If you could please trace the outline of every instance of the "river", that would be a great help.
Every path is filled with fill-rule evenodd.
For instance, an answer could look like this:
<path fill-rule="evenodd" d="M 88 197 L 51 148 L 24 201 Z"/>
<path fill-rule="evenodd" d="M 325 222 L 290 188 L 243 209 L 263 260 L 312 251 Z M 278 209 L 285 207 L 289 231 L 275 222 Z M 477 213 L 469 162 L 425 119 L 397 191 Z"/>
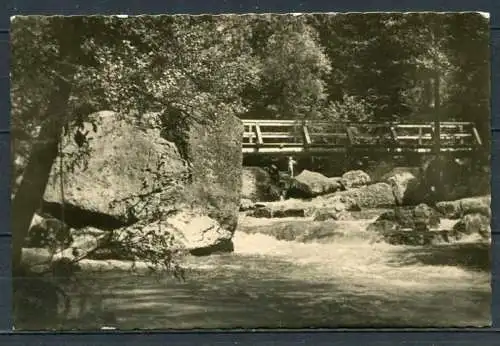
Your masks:
<path fill-rule="evenodd" d="M 473 239 L 447 244 L 423 247 L 396 246 L 368 241 L 365 230 L 368 220 L 345 221 L 341 227 L 345 229 L 343 236 L 304 243 L 277 239 L 270 235 L 237 231 L 234 237 L 235 253 L 187 258 L 184 264 L 187 269 L 185 283 L 151 274 L 133 275 L 125 272 L 85 274 L 83 281 L 89 288 L 87 292 L 111 318 L 100 323 L 122 329 L 260 328 L 383 327 L 485 326 L 490 324 L 490 295 L 489 245 Z M 96 328 L 80 314 L 72 328 Z M 244 223 L 253 222 L 262 228 L 262 222 L 274 222 L 247 219 Z"/>

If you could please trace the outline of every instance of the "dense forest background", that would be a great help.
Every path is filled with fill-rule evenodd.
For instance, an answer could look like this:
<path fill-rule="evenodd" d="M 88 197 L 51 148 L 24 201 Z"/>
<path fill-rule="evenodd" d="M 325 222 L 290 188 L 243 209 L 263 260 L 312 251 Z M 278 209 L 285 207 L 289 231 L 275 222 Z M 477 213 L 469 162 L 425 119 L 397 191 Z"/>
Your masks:
<path fill-rule="evenodd" d="M 489 42 L 487 19 L 478 14 L 348 14 L 208 16 L 119 17 L 17 18 L 13 23 L 12 33 L 13 55 L 12 87 L 13 113 L 12 122 L 15 131 L 26 129 L 26 121 L 37 127 L 44 118 L 42 109 L 48 107 L 59 76 L 72 85 L 68 96 L 71 113 L 84 115 L 93 110 L 112 109 L 140 114 L 175 107 L 192 114 L 211 109 L 230 111 L 247 118 L 313 118 L 385 121 L 432 120 L 438 107 L 442 120 L 474 121 L 488 136 L 489 116 Z"/>

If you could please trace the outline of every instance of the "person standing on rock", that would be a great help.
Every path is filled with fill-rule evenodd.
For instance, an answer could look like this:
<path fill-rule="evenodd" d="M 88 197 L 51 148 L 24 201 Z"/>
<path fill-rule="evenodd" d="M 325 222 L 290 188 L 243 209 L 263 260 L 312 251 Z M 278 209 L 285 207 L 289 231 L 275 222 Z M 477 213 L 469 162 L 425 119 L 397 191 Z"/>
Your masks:
<path fill-rule="evenodd" d="M 292 158 L 294 157 L 290 156 L 288 158 L 288 170 L 291 178 L 292 177 L 293 179 L 294 175 L 294 167 L 297 162 Z"/>

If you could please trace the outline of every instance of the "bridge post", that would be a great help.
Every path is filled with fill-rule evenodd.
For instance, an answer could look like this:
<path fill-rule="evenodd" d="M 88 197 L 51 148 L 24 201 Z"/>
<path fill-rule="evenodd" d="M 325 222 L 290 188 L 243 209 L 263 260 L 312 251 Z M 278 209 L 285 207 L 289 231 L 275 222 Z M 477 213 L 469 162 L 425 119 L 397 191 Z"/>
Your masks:
<path fill-rule="evenodd" d="M 252 125 L 248 125 L 248 131 L 249 133 L 253 133 L 254 132 L 253 127 Z M 249 136 L 249 143 L 252 144 L 253 144 L 253 136 Z"/>
<path fill-rule="evenodd" d="M 306 149 L 311 143 L 311 141 L 309 133 L 306 122 L 304 122 L 303 126 L 302 126 L 304 142 Z"/>
<path fill-rule="evenodd" d="M 257 143 L 258 145 L 262 145 L 263 144 L 263 140 L 261 130 L 259 124 L 255 124 L 255 127 L 257 139 Z"/>

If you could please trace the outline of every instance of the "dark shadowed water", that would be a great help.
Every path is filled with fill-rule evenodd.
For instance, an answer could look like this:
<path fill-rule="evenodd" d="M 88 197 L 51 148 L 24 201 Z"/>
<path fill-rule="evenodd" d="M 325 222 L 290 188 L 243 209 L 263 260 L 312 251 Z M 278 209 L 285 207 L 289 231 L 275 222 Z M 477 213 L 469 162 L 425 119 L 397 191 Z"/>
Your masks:
<path fill-rule="evenodd" d="M 76 308 L 73 313 L 75 320 L 68 328 L 94 328 L 104 325 L 125 329 L 159 328 L 164 329 L 209 328 L 260 328 L 359 327 L 396 327 L 485 326 L 490 324 L 490 297 L 489 245 L 473 240 L 427 247 L 410 247 L 371 243 L 364 238 L 367 221 L 348 221 L 343 226 L 353 235 L 331 241 L 305 243 L 281 241 L 268 235 L 237 232 L 234 239 L 235 253 L 186 259 L 186 281 L 182 282 L 151 275 L 133 275 L 125 272 L 85 273 L 84 283 L 89 287 L 87 292 L 105 312 L 100 322 Z"/>

